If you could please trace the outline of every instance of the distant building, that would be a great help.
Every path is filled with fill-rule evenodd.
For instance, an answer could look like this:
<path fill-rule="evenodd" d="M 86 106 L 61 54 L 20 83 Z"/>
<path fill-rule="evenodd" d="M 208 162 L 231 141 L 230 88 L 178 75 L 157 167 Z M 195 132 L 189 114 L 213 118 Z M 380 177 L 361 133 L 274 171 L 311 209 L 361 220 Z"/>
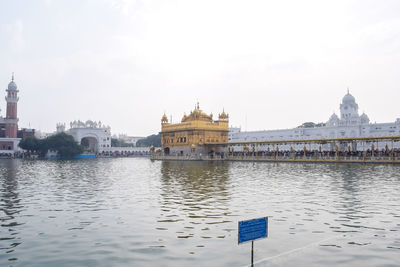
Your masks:
<path fill-rule="evenodd" d="M 124 141 L 127 144 L 129 144 L 133 146 L 134 147 L 136 147 L 136 143 L 141 139 L 145 138 L 146 137 L 129 136 L 125 134 L 120 134 L 117 136 L 115 136 L 115 138 L 117 138 Z M 113 137 L 114 139 L 114 135 Z"/>
<path fill-rule="evenodd" d="M 14 80 L 14 75 L 12 75 L 11 81 L 8 85 L 8 87 L 6 90 L 7 94 L 5 98 L 7 104 L 6 113 L 6 118 L 0 116 L 0 153 L 7 153 L 14 152 L 18 150 L 18 144 L 21 139 L 17 137 L 18 128 L 17 105 L 19 99 L 18 94 L 17 86 Z"/>
<path fill-rule="evenodd" d="M 224 111 L 219 115 L 218 120 L 213 120 L 213 114 L 208 115 L 199 108 L 199 104 L 198 103 L 188 116 L 184 115 L 180 123 L 173 124 L 168 122 L 168 117 L 164 114 L 161 120 L 161 140 L 163 152 L 164 155 L 173 155 L 180 156 L 189 155 L 206 156 L 225 152 L 227 148 L 226 145 L 228 142 L 228 134 L 229 116 Z"/>
<path fill-rule="evenodd" d="M 256 141 L 293 140 L 316 139 L 348 138 L 367 137 L 400 136 L 400 117 L 395 122 L 387 123 L 370 123 L 369 117 L 364 113 L 359 116 L 358 109 L 358 105 L 353 97 L 348 91 L 347 94 L 344 96 L 340 105 L 340 118 L 334 113 L 332 114 L 327 122 L 319 127 L 299 127 L 290 129 L 242 132 L 237 128 L 232 128 L 229 133 L 229 143 Z M 296 149 L 300 149 L 304 146 L 300 143 Z M 289 149 L 289 144 L 280 149 Z M 393 145 L 399 147 L 399 143 Z"/>
<path fill-rule="evenodd" d="M 31 129 L 23 128 L 19 130 L 18 129 L 17 136 L 17 137 L 23 139 L 21 140 L 28 138 L 28 137 L 33 138 L 35 137 L 35 129 Z"/>
<path fill-rule="evenodd" d="M 94 153 L 98 153 L 109 152 L 111 145 L 111 127 L 104 125 L 99 121 L 99 122 L 89 120 L 85 122 L 78 120 L 70 123 L 70 127 L 67 131 L 65 125 L 61 123 L 57 124 L 57 133 L 64 132 L 68 134 L 73 136 L 75 140 L 80 144 L 84 145 L 87 151 Z"/>

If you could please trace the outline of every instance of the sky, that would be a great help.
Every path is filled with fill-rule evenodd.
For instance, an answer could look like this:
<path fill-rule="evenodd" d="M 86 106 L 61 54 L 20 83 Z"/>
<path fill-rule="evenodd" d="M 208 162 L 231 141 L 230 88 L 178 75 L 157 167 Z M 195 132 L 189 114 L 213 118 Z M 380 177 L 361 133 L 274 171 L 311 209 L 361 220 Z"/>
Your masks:
<path fill-rule="evenodd" d="M 175 122 L 179 122 L 183 115 L 190 112 L 198 101 L 202 110 L 215 116 L 224 109 L 230 116 L 230 125 L 240 127 L 244 130 L 285 129 L 295 127 L 305 122 L 326 122 L 333 112 L 339 113 L 339 105 L 348 88 L 360 107 L 359 113 L 365 112 L 372 122 L 394 122 L 400 115 L 400 1 L 394 0 L 331 1 L 203 0 L 199 1 L 151 0 L 0 0 L 0 88 L 3 95 L 14 71 L 20 99 L 18 105 L 19 127 L 30 127 L 45 132 L 53 132 L 58 122 L 69 124 L 73 120 L 97 120 L 111 127 L 112 134 L 124 133 L 133 136 L 146 136 L 160 131 L 161 118 L 164 112 Z M 6 102 L 0 98 L 1 115 L 5 116 Z"/>

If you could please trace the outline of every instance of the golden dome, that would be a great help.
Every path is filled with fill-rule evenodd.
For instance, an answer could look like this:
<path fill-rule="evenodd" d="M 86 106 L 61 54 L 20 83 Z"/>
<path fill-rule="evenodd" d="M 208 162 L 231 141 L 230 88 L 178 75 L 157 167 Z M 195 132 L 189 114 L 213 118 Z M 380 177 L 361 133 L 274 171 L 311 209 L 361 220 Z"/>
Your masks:
<path fill-rule="evenodd" d="M 220 115 L 219 113 L 219 120 L 228 120 L 229 119 L 229 115 L 228 114 L 224 112 L 224 109 L 223 111 Z"/>
<path fill-rule="evenodd" d="M 183 119 L 182 117 L 182 122 L 184 122 L 196 120 L 209 121 L 211 122 L 213 117 L 212 114 L 208 115 L 199 108 L 199 104 L 197 103 L 194 110 L 190 112 L 190 113 L 188 116 L 184 115 Z"/>
<path fill-rule="evenodd" d="M 168 119 L 165 113 L 164 114 L 162 117 L 161 122 L 164 123 L 168 123 Z"/>

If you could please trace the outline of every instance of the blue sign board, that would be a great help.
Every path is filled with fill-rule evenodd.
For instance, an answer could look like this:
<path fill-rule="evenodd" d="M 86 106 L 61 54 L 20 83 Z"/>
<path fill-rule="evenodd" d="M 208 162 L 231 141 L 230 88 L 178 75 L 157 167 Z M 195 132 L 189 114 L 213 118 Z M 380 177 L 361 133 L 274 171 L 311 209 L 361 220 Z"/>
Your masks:
<path fill-rule="evenodd" d="M 266 238 L 268 235 L 268 217 L 265 217 L 261 218 L 243 221 L 239 221 L 238 234 L 238 242 L 239 244 L 244 242 L 251 241 L 262 238 Z"/>

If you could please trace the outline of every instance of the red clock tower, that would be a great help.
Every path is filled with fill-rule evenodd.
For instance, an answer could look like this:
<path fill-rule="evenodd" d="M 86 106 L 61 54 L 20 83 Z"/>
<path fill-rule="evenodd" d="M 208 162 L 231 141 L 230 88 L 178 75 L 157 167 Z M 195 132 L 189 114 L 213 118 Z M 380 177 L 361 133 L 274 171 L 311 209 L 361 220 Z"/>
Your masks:
<path fill-rule="evenodd" d="M 5 98 L 7 105 L 5 123 L 5 137 L 8 138 L 17 138 L 18 123 L 17 112 L 17 103 L 19 99 L 18 94 L 17 86 L 14 81 L 14 75 L 12 75 L 12 79 L 10 83 L 8 84 L 7 95 Z"/>

